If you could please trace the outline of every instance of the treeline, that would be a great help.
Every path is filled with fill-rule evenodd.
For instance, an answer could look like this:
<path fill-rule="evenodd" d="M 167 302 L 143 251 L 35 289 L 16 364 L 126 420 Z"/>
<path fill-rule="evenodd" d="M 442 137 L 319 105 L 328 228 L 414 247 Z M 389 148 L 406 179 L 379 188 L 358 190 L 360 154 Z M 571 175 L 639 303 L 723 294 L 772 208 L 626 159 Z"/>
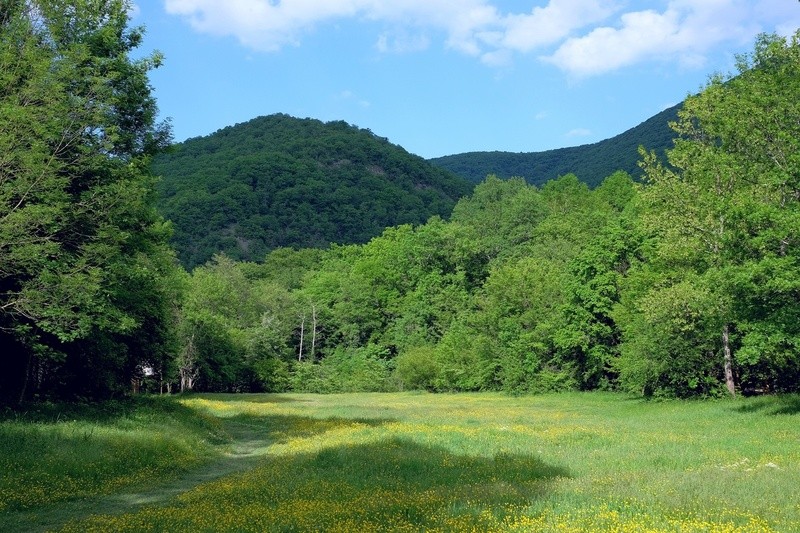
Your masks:
<path fill-rule="evenodd" d="M 495 175 L 503 179 L 511 177 L 524 177 L 529 184 L 541 186 L 548 181 L 571 172 L 592 187 L 598 186 L 605 177 L 618 170 L 626 172 L 638 180 L 644 175 L 639 165 L 638 147 L 643 145 L 656 152 L 663 158 L 665 150 L 672 147 L 675 134 L 668 124 L 677 119 L 681 103 L 659 113 L 640 124 L 616 136 L 596 143 L 537 152 L 521 153 L 495 151 L 491 152 L 471 152 L 430 159 L 432 164 L 452 172 L 474 183 L 480 182 L 488 175 Z"/>
<path fill-rule="evenodd" d="M 173 244 L 183 265 L 188 268 L 203 264 L 219 251 L 239 260 L 260 261 L 270 251 L 279 247 L 327 247 L 332 243 L 364 243 L 381 233 L 384 228 L 405 223 L 423 223 L 432 215 L 447 216 L 459 198 L 470 192 L 473 185 L 449 172 L 433 165 L 365 129 L 361 129 L 341 121 L 324 123 L 314 119 L 301 119 L 280 114 L 258 118 L 220 130 L 214 134 L 180 143 L 154 159 L 153 172 L 160 176 L 158 209 L 174 226 Z"/>
<path fill-rule="evenodd" d="M 674 129 L 679 137 L 667 160 L 642 151 L 643 185 L 618 171 L 593 190 L 570 174 L 535 188 L 522 179 L 487 179 L 456 204 L 448 221 L 435 216 L 422 225 L 394 225 L 366 243 L 315 249 L 277 248 L 261 262 L 239 262 L 221 254 L 189 273 L 181 268 L 168 244 L 169 226 L 156 213 L 150 158 L 168 143 L 169 129 L 158 124 L 146 72 L 160 63 L 158 55 L 134 61 L 129 55 L 141 40 L 141 30 L 127 28 L 127 3 L 121 0 L 71 2 L 16 0 L 0 7 L 0 342 L 5 365 L 0 377 L 0 402 L 10 405 L 41 398 L 102 398 L 131 391 L 330 391 L 424 389 L 436 391 L 503 390 L 512 392 L 611 389 L 666 396 L 711 396 L 747 391 L 793 391 L 800 384 L 800 80 L 800 32 L 790 39 L 761 36 L 752 55 L 740 60 L 738 77 L 712 79 L 704 92 L 686 101 Z"/>
<path fill-rule="evenodd" d="M 208 390 L 340 391 L 421 388 L 436 391 L 497 390 L 528 392 L 574 389 L 617 389 L 645 395 L 712 396 L 748 391 L 793 391 L 800 382 L 800 138 L 800 45 L 797 34 L 792 40 L 761 36 L 751 57 L 740 59 L 738 77 L 712 79 L 704 92 L 686 101 L 674 128 L 679 137 L 664 163 L 654 153 L 640 152 L 645 184 L 636 184 L 626 173 L 614 173 L 593 191 L 571 174 L 536 188 L 522 180 L 489 178 L 455 206 L 449 222 L 435 217 L 422 226 L 394 226 L 364 245 L 339 246 L 323 251 L 281 249 L 269 255 L 263 264 L 236 263 L 222 256 L 191 273 L 183 311 L 184 358 L 196 372 L 197 384 Z"/>

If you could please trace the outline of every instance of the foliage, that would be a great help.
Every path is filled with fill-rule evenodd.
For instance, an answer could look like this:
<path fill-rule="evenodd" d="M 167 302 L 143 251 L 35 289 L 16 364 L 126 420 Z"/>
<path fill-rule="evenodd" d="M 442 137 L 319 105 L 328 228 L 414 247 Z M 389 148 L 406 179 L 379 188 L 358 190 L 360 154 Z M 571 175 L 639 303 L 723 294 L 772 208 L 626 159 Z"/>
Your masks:
<path fill-rule="evenodd" d="M 643 190 L 642 226 L 658 239 L 647 268 L 647 283 L 631 300 L 632 314 L 640 315 L 630 321 L 628 357 L 640 361 L 630 367 L 640 369 L 628 378 L 630 387 L 659 388 L 683 395 L 713 392 L 722 375 L 730 393 L 734 395 L 738 383 L 758 390 L 786 390 L 785 376 L 797 376 L 800 314 L 799 254 L 800 230 L 800 108 L 796 96 L 800 83 L 800 32 L 790 39 L 761 35 L 751 56 L 739 58 L 739 75 L 732 78 L 714 77 L 702 93 L 687 100 L 674 127 L 681 136 L 668 154 L 668 165 L 661 165 L 652 154 L 644 153 L 643 166 L 650 185 Z"/>
<path fill-rule="evenodd" d="M 174 242 L 183 265 L 190 268 L 206 262 L 213 254 L 222 252 L 238 260 L 259 261 L 270 251 L 280 247 L 326 247 L 331 243 L 345 244 L 366 242 L 387 227 L 408 223 L 422 223 L 433 215 L 448 216 L 457 199 L 469 192 L 470 184 L 373 134 L 340 121 L 326 123 L 310 119 L 299 119 L 284 115 L 271 115 L 223 129 L 206 137 L 190 139 L 155 159 L 154 172 L 161 175 L 159 210 L 176 225 Z"/>
<path fill-rule="evenodd" d="M 678 136 L 663 162 L 655 151 L 641 150 L 643 184 L 624 171 L 613 172 L 593 189 L 570 172 L 535 187 L 522 178 L 489 176 L 465 196 L 469 186 L 367 131 L 350 126 L 274 115 L 185 142 L 154 165 L 164 173 L 162 207 L 175 220 L 180 253 L 192 273 L 179 269 L 167 244 L 171 229 L 153 210 L 153 179 L 147 166 L 168 138 L 168 127 L 157 125 L 146 74 L 160 58 L 130 59 L 142 30 L 128 30 L 125 2 L 78 2 L 69 11 L 58 1 L 4 3 L 0 52 L 2 68 L 0 155 L 0 334 L 7 365 L 0 382 L 3 403 L 17 403 L 28 396 L 111 396 L 132 386 L 134 391 L 335 392 L 406 390 L 535 392 L 618 389 L 648 396 L 685 397 L 796 390 L 800 381 L 800 183 L 799 37 L 761 36 L 752 55 L 740 58 L 737 77 L 713 77 L 704 91 L 683 103 L 673 127 Z"/>
<path fill-rule="evenodd" d="M 667 124 L 676 119 L 681 103 L 655 115 L 639 125 L 611 138 L 593 144 L 528 153 L 495 152 L 472 152 L 452 155 L 431 159 L 431 163 L 456 174 L 474 183 L 479 183 L 489 175 L 495 175 L 501 178 L 522 177 L 529 183 L 540 186 L 551 180 L 569 173 L 575 174 L 584 182 L 593 187 L 599 185 L 604 178 L 616 171 L 622 171 L 639 179 L 643 174 L 638 165 L 638 147 L 643 145 L 660 153 L 672 146 L 674 133 Z"/>
<path fill-rule="evenodd" d="M 355 349 L 337 349 L 317 364 L 309 362 L 298 362 L 292 381 L 292 389 L 301 392 L 315 392 L 319 393 L 342 392 L 385 392 L 393 387 L 390 379 L 392 366 L 387 359 L 387 352 L 377 345 L 369 345 L 364 347 Z"/>
<path fill-rule="evenodd" d="M 297 300 L 287 290 L 260 273 L 257 265 L 238 263 L 223 255 L 219 255 L 206 265 L 195 269 L 191 275 L 181 311 L 180 329 L 184 345 L 193 345 L 197 351 L 195 365 L 197 386 L 203 390 L 226 391 L 259 390 L 284 391 L 288 383 L 288 362 L 294 355 L 292 344 L 296 323 Z"/>
<path fill-rule="evenodd" d="M 0 12 L 0 214 L 0 338 L 6 365 L 0 383 L 0 402 L 18 402 L 32 395 L 110 395 L 126 387 L 143 366 L 161 367 L 171 356 L 171 312 L 179 297 L 172 285 L 175 272 L 167 241 L 171 231 L 153 209 L 153 180 L 148 169 L 150 158 L 169 141 L 169 127 L 155 123 L 156 107 L 147 78 L 148 71 L 160 64 L 159 54 L 133 60 L 131 56 L 142 40 L 142 29 L 127 29 L 127 3 L 121 0 L 64 2 L 60 0 L 4 1 Z"/>
<path fill-rule="evenodd" d="M 420 390 L 434 390 L 435 379 L 440 372 L 434 347 L 430 346 L 414 346 L 405 350 L 394 359 L 395 368 L 394 377 L 399 383 L 399 389 Z"/>
<path fill-rule="evenodd" d="M 207 373 L 220 378 L 212 388 L 210 377 L 203 387 L 212 390 L 253 390 L 272 382 L 262 373 L 258 380 L 237 377 L 255 372 L 253 362 L 268 355 L 277 380 L 298 391 L 332 392 L 418 388 L 435 391 L 503 391 L 515 393 L 573 390 L 618 389 L 648 396 L 708 397 L 745 392 L 798 390 L 800 331 L 798 232 L 800 111 L 795 96 L 799 79 L 798 40 L 763 36 L 751 57 L 742 58 L 737 78 L 713 78 L 706 90 L 684 102 L 675 130 L 679 136 L 665 163 L 642 149 L 645 184 L 636 183 L 626 172 L 614 172 L 593 190 L 571 173 L 536 188 L 520 178 L 489 177 L 456 203 L 450 221 L 435 217 L 424 224 L 392 226 L 366 243 L 306 252 L 285 249 L 272 252 L 263 266 L 217 259 L 192 274 L 198 284 L 212 273 L 222 285 L 198 285 L 196 296 L 208 300 L 195 310 L 187 300 L 186 315 L 230 343 L 207 342 L 204 365 L 228 357 Z M 284 326 L 270 329 L 257 319 L 270 307 Z M 279 300 L 258 300 L 268 283 Z M 255 358 L 251 346 L 273 346 Z"/>

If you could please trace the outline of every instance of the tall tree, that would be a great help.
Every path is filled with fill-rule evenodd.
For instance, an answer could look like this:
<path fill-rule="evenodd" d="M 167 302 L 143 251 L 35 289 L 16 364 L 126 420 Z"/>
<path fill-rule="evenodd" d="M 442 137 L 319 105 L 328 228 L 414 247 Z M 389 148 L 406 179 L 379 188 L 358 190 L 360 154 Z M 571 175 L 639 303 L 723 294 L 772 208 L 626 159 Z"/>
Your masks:
<path fill-rule="evenodd" d="M 168 143 L 170 136 L 167 124 L 156 124 L 157 110 L 146 73 L 161 62 L 158 54 L 134 61 L 129 54 L 142 43 L 142 28 L 128 29 L 127 0 L 8 0 L 0 3 L 0 284 L 0 342 L 7 357 L 0 393 L 4 400 L 20 400 L 34 387 L 60 386 L 64 392 L 99 393 L 118 387 L 142 360 L 141 339 L 148 338 L 160 345 L 164 339 L 172 297 L 166 281 L 175 266 L 166 243 L 170 231 L 153 209 L 153 179 L 148 170 L 150 157 Z"/>
<path fill-rule="evenodd" d="M 684 356 L 713 358 L 729 394 L 735 394 L 738 380 L 759 380 L 758 386 L 775 386 L 787 370 L 797 374 L 800 339 L 800 252 L 797 247 L 800 236 L 800 119 L 800 32 L 789 39 L 765 35 L 759 37 L 753 53 L 739 58 L 737 77 L 715 76 L 702 93 L 687 100 L 674 129 L 681 135 L 668 157 L 669 166 L 660 164 L 652 154 L 645 154 L 643 165 L 650 185 L 642 194 L 648 208 L 643 222 L 661 241 L 654 261 L 662 276 L 640 302 L 659 316 L 668 308 L 688 315 L 670 317 L 675 324 L 690 328 L 698 340 Z M 680 300 L 686 304 L 670 306 Z"/>

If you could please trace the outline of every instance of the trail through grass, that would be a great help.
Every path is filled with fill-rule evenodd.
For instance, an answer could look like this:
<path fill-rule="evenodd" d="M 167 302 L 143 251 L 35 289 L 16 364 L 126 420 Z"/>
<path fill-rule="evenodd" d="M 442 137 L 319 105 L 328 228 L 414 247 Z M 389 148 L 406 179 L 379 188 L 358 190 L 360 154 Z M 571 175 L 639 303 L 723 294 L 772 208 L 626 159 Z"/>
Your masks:
<path fill-rule="evenodd" d="M 237 472 L 245 471 L 254 467 L 259 456 L 264 454 L 269 442 L 266 438 L 266 427 L 226 420 L 219 429 L 229 436 L 230 443 L 217 444 L 218 454 L 210 455 L 209 462 L 186 471 L 181 471 L 174 477 L 161 480 L 154 480 L 144 485 L 136 485 L 129 490 L 79 499 L 23 511 L 9 513 L 4 517 L 0 516 L 0 531 L 50 531 L 63 527 L 68 521 L 78 521 L 92 515 L 114 515 L 132 512 L 139 508 L 152 505 L 160 505 L 197 486 Z"/>
<path fill-rule="evenodd" d="M 174 399 L 180 420 L 191 418 L 208 441 L 193 465 L 153 481 L 74 500 L 67 499 L 0 513 L 0 522 L 7 530 L 118 531 L 483 531 L 800 532 L 800 498 L 795 487 L 800 476 L 800 398 L 793 396 L 710 402 L 648 402 L 613 394 L 569 394 L 514 398 L 497 394 L 440 395 L 405 393 L 401 394 L 285 395 L 208 395 Z"/>

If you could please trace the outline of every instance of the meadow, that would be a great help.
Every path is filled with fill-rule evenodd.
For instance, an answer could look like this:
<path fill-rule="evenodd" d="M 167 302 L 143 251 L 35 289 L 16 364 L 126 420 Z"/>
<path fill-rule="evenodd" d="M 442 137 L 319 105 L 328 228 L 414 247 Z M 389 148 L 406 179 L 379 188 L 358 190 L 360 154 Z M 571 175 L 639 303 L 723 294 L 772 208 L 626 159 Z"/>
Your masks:
<path fill-rule="evenodd" d="M 6 413 L 0 427 L 0 531 L 445 531 L 800 532 L 800 396 L 782 396 L 712 401 L 674 401 L 652 402 L 611 393 L 579 393 L 515 397 L 499 394 L 433 394 L 408 392 L 387 394 L 201 395 L 141 398 L 129 403 L 78 409 L 49 405 L 27 413 Z"/>

